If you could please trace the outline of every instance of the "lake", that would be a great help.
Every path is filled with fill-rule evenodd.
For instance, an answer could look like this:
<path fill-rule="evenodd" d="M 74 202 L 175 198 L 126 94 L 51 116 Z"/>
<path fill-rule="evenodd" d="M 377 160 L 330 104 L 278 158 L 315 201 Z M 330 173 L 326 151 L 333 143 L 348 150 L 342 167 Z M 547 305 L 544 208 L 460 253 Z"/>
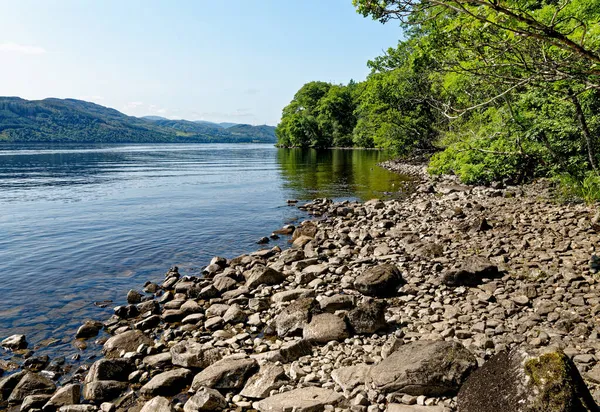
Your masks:
<path fill-rule="evenodd" d="M 0 301 L 0 339 L 15 333 L 24 333 L 37 354 L 69 356 L 78 352 L 72 345 L 75 331 L 85 319 L 106 320 L 112 313 L 112 307 L 125 303 L 126 292 L 133 287 L 140 290 L 146 280 L 160 281 L 170 266 L 178 265 L 182 274 L 198 274 L 213 256 L 232 257 L 258 249 L 257 240 L 286 224 L 308 218 L 302 212 L 286 203 L 287 199 L 309 200 L 322 197 L 365 200 L 376 197 L 396 196 L 405 179 L 375 165 L 389 157 L 385 152 L 364 150 L 324 150 L 277 149 L 269 145 L 186 145 L 0 146 L 0 282 L 3 295 Z M 98 308 L 94 301 L 113 300 L 108 308 Z M 85 356 L 99 350 L 92 340 Z M 288 247 L 287 238 L 268 244 Z"/>

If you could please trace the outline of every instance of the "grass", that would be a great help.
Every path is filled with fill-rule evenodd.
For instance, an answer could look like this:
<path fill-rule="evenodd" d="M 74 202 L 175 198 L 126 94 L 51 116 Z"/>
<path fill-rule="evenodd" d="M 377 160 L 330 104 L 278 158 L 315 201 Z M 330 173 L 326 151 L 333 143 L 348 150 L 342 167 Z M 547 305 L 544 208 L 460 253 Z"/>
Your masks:
<path fill-rule="evenodd" d="M 600 175 L 594 172 L 588 172 L 581 178 L 566 174 L 559 175 L 556 179 L 559 181 L 559 198 L 564 201 L 583 201 L 588 204 L 593 204 L 600 201 Z"/>

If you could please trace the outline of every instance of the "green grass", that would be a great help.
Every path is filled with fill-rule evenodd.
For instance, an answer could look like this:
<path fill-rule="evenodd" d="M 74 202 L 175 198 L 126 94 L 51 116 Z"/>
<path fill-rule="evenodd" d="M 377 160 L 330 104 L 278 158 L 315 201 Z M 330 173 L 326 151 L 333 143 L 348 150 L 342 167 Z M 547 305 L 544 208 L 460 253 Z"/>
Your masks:
<path fill-rule="evenodd" d="M 581 200 L 588 204 L 596 203 L 600 201 L 600 175 L 594 172 L 588 172 L 582 177 L 578 177 L 567 174 L 558 175 L 556 178 L 559 183 L 559 191 L 558 195 L 561 200 L 566 201 L 574 201 Z"/>

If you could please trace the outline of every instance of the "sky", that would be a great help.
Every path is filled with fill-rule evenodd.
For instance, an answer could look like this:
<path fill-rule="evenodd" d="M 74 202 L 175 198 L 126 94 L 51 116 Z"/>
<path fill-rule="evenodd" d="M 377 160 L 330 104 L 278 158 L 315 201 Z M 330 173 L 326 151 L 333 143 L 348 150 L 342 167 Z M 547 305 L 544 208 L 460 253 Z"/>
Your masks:
<path fill-rule="evenodd" d="M 395 21 L 384 25 L 356 13 L 351 0 L 140 0 L 105 0 L 97 1 L 75 0 L 0 0 L 0 95 L 36 99 L 51 97 L 83 99 L 113 108 L 133 116 L 153 115 L 176 119 L 275 125 L 279 122 L 282 109 L 304 83 L 317 80 L 346 84 L 350 79 L 363 80 L 369 72 L 366 62 L 396 45 L 401 36 L 401 29 Z"/>

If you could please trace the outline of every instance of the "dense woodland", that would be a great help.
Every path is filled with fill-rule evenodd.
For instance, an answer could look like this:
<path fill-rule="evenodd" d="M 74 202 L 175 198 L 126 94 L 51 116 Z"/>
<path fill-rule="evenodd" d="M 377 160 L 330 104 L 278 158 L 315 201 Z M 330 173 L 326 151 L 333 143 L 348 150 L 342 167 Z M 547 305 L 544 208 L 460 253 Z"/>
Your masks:
<path fill-rule="evenodd" d="M 36 101 L 31 101 L 15 97 L 0 97 L 0 142 L 102 143 L 248 143 L 253 142 L 274 143 L 276 139 L 273 126 L 254 126 L 242 124 L 227 124 L 223 125 L 207 122 L 197 122 L 182 120 L 171 120 L 159 117 L 138 118 L 126 115 L 116 110 L 88 102 L 72 99 L 56 99 L 52 98 Z"/>
<path fill-rule="evenodd" d="M 365 81 L 338 85 L 315 81 L 304 85 L 284 109 L 281 122 L 276 131 L 280 145 L 307 147 L 349 146 L 387 148 L 401 155 L 413 155 L 417 152 L 433 153 L 430 164 L 431 173 L 456 173 L 464 182 L 481 183 L 506 179 L 517 183 L 539 176 L 556 176 L 581 193 L 600 191 L 600 180 L 597 176 L 600 124 L 600 0 L 558 0 L 536 1 L 508 0 L 352 0 L 358 12 L 386 24 L 401 24 L 405 36 L 396 47 L 367 63 L 372 71 Z"/>

